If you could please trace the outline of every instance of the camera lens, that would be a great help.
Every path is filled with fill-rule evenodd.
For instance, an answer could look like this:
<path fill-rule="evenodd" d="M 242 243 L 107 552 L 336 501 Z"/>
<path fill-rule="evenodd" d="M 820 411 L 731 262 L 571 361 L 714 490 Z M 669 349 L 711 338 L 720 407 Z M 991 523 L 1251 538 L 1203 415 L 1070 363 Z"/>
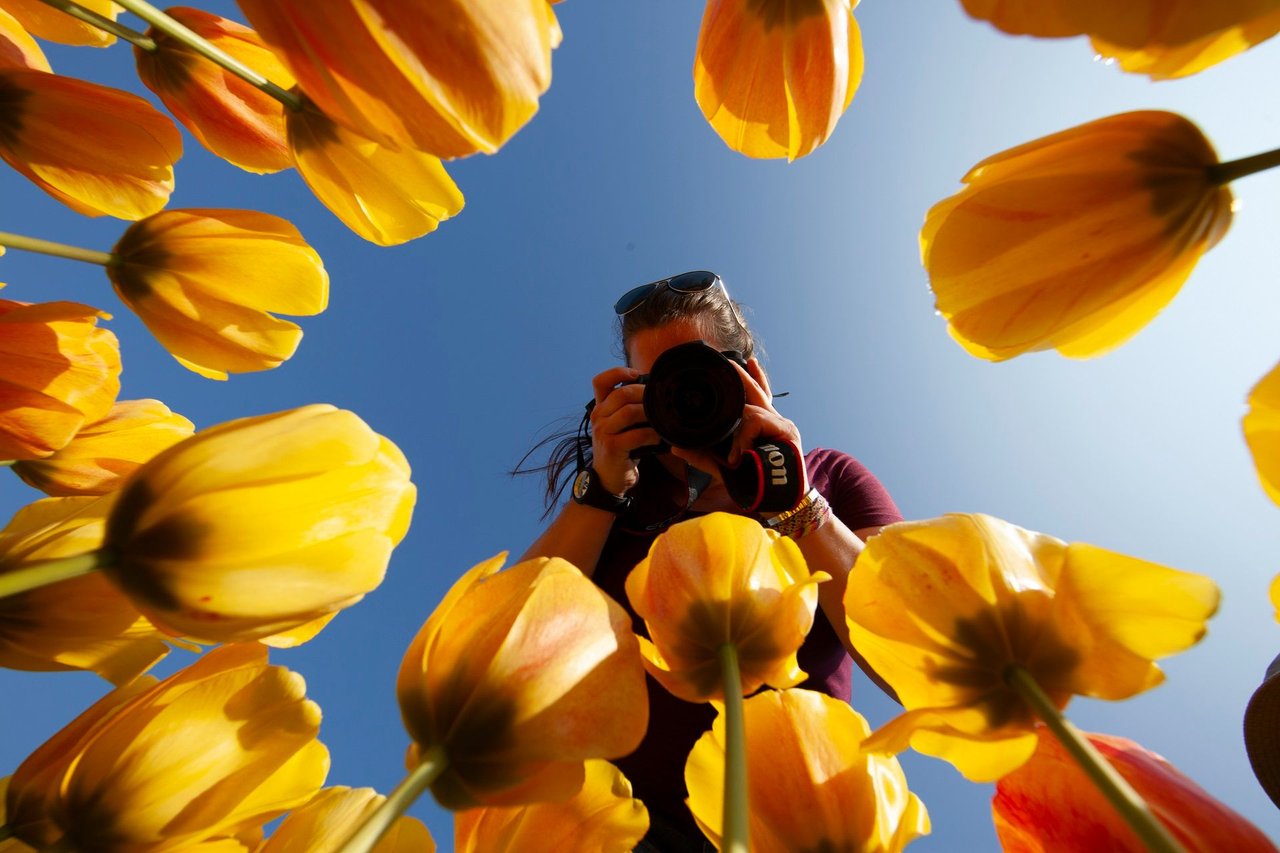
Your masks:
<path fill-rule="evenodd" d="M 648 377 L 644 398 L 645 418 L 662 438 L 673 446 L 690 449 L 708 449 L 731 435 L 740 423 L 745 402 L 745 393 L 737 371 L 724 355 L 699 340 L 668 349 L 655 362 Z"/>

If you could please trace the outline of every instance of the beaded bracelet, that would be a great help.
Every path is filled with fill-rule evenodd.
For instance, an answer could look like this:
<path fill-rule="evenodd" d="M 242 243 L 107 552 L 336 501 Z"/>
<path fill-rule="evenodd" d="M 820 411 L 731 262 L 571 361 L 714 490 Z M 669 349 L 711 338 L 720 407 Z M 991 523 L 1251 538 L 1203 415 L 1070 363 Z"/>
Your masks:
<path fill-rule="evenodd" d="M 827 521 L 831 514 L 830 504 L 815 488 L 811 488 L 794 508 L 765 520 L 764 524 L 770 529 L 782 535 L 795 539 L 799 539 L 821 528 Z"/>

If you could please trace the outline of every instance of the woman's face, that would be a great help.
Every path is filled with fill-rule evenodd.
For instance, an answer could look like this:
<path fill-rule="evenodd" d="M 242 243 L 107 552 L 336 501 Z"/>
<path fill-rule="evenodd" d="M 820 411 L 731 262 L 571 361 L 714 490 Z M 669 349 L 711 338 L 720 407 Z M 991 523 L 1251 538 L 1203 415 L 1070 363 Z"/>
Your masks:
<path fill-rule="evenodd" d="M 700 339 L 718 350 L 724 348 L 717 342 L 709 337 L 699 322 L 693 319 L 679 319 L 660 326 L 642 330 L 633 334 L 627 344 L 628 365 L 643 373 L 649 373 L 654 362 L 663 352 L 675 346 Z"/>

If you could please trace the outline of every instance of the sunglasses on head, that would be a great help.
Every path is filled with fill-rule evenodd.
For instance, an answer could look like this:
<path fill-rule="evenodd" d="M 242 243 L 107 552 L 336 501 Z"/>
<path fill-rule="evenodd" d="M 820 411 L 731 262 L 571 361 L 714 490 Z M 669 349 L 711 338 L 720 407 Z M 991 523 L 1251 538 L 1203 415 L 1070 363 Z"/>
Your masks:
<path fill-rule="evenodd" d="M 722 280 L 716 273 L 708 271 L 691 271 L 636 287 L 628 291 L 614 303 L 614 308 L 616 315 L 623 316 L 639 307 L 652 295 L 665 287 L 677 293 L 697 293 L 704 292 L 718 286 L 728 299 L 727 290 Z"/>

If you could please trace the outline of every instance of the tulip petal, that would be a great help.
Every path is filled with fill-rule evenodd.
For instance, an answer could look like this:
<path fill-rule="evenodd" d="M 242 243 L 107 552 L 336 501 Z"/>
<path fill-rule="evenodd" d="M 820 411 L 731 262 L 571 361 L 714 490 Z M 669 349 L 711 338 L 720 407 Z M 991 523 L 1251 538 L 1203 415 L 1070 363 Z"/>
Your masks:
<path fill-rule="evenodd" d="M 23 27 L 37 37 L 64 44 L 83 46 L 106 47 L 115 43 L 116 37 L 91 24 L 76 19 L 38 0 L 5 0 L 5 10 L 20 21 Z M 119 9 L 111 0 L 77 0 L 77 4 L 89 10 L 112 20 L 116 19 Z"/>
<path fill-rule="evenodd" d="M 1256 471 L 1264 491 L 1275 502 L 1280 504 L 1280 363 L 1253 387 L 1248 396 L 1249 409 L 1243 419 L 1242 424 L 1245 440 L 1253 459 Z"/>
<path fill-rule="evenodd" d="M 0 7 L 0 68 L 27 68 L 49 72 L 51 68 L 39 45 L 15 18 L 8 12 Z"/>

